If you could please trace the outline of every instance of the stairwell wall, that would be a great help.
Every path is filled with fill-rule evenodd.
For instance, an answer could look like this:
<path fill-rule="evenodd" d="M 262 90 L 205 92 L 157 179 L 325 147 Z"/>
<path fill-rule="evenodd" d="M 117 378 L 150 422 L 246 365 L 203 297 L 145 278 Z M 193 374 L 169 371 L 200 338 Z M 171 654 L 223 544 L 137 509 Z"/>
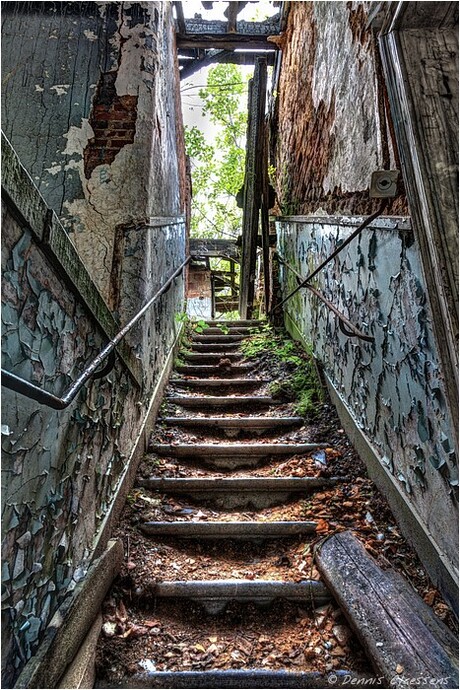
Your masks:
<path fill-rule="evenodd" d="M 386 495 L 408 539 L 415 546 L 432 579 L 456 610 L 458 597 L 458 473 L 455 424 L 456 410 L 442 347 L 432 279 L 437 264 L 424 248 L 425 224 L 441 244 L 456 212 L 455 199 L 451 194 L 448 212 L 436 203 L 436 217 L 444 229 L 439 233 L 429 220 L 414 194 L 408 201 L 401 179 L 395 198 L 390 201 L 384 216 L 377 220 L 324 269 L 312 283 L 356 326 L 376 339 L 372 344 L 345 335 L 334 315 L 311 293 L 303 289 L 285 305 L 286 324 L 294 335 L 306 341 L 322 364 L 347 430 L 361 451 L 381 490 Z M 412 147 L 401 145 L 400 128 L 414 126 L 408 113 L 393 125 L 378 47 L 377 33 L 368 22 L 368 10 L 377 4 L 364 2 L 330 3 L 292 3 L 288 20 L 277 99 L 277 131 L 272 146 L 276 168 L 278 201 L 283 215 L 277 221 L 278 247 L 281 257 L 305 278 L 324 259 L 382 202 L 368 197 L 372 170 L 396 168 L 403 172 L 408 190 L 415 182 L 406 160 Z M 430 62 L 419 60 L 414 41 L 410 57 L 431 84 L 422 108 L 443 112 L 442 120 L 419 126 L 420 148 L 429 164 L 417 183 L 437 188 L 432 198 L 445 197 L 444 177 L 454 175 L 455 165 L 446 166 L 444 159 L 456 152 L 452 108 L 443 106 L 456 66 L 450 23 L 446 29 L 432 7 L 436 6 L 444 18 L 443 5 L 434 2 L 423 18 L 426 27 L 437 20 L 437 53 Z M 288 269 L 281 267 L 281 283 L 284 296 L 298 285 L 296 278 Z M 397 3 L 417 14 L 424 3 Z M 409 201 L 418 211 L 410 219 Z M 394 77 L 401 91 L 405 82 L 398 79 L 399 71 Z M 453 255 L 455 242 L 449 242 L 449 250 Z M 416 33 L 421 40 L 429 31 Z M 439 272 L 438 283 L 446 277 Z M 449 40 L 442 41 L 445 29 Z"/>
<path fill-rule="evenodd" d="M 22 3 L 12 2 L 5 5 L 2 15 L 2 62 L 5 78 L 2 85 L 2 129 L 49 206 L 56 212 L 72 239 L 82 260 L 99 290 L 110 306 L 117 308 L 119 255 L 118 238 L 125 228 L 149 225 L 151 217 L 175 217 L 185 212 L 185 162 L 180 108 L 178 71 L 175 60 L 175 37 L 170 3 L 158 2 L 109 3 L 97 2 Z"/>
<path fill-rule="evenodd" d="M 147 302 L 186 258 L 187 239 L 185 220 L 186 185 L 177 66 L 175 62 L 173 21 L 169 3 L 8 3 L 3 10 L 3 123 L 9 139 L 2 142 L 2 273 L 2 367 L 59 396 L 113 335 Z M 175 314 L 184 310 L 184 279 L 179 277 L 118 349 L 115 367 L 107 377 L 88 382 L 68 409 L 57 412 L 3 388 L 2 421 L 2 528 L 3 550 L 2 581 L 2 687 L 11 687 L 21 670 L 37 653 L 53 614 L 69 597 L 106 541 L 148 439 L 148 434 L 172 360 L 179 332 Z"/>
<path fill-rule="evenodd" d="M 344 334 L 335 315 L 307 290 L 301 290 L 285 304 L 286 325 L 295 337 L 300 337 L 311 346 L 336 394 L 338 404 L 346 410 L 351 420 L 347 428 L 353 438 L 353 425 L 365 439 L 379 466 L 379 479 L 387 475 L 387 482 L 378 481 L 397 516 L 401 512 L 392 497 L 400 495 L 400 499 L 409 509 L 411 516 L 404 516 L 407 538 L 417 549 L 436 585 L 442 589 L 449 600 L 455 603 L 458 566 L 458 523 L 457 504 L 458 472 L 454 439 L 439 358 L 434 338 L 433 325 L 419 255 L 408 220 L 403 218 L 386 218 L 377 221 L 327 267 L 313 284 L 365 334 L 376 338 L 372 344 Z M 283 259 L 303 276 L 324 259 L 358 226 L 362 218 L 294 218 L 277 221 L 279 252 Z M 297 286 L 296 276 L 281 265 L 280 275 L 285 295 Z"/>

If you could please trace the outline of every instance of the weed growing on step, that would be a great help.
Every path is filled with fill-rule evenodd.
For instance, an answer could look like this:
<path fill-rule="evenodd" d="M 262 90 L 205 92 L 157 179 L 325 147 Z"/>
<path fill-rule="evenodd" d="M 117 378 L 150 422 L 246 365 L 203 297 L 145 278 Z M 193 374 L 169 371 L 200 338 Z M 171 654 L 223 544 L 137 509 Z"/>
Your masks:
<path fill-rule="evenodd" d="M 266 359 L 268 365 L 273 363 L 277 378 L 269 386 L 270 394 L 276 399 L 294 402 L 296 415 L 314 417 L 318 406 L 323 400 L 323 393 L 321 385 L 318 379 L 312 353 L 304 350 L 284 333 L 278 329 L 274 329 L 267 323 L 255 329 L 252 335 L 240 345 L 245 357 L 252 359 Z"/>

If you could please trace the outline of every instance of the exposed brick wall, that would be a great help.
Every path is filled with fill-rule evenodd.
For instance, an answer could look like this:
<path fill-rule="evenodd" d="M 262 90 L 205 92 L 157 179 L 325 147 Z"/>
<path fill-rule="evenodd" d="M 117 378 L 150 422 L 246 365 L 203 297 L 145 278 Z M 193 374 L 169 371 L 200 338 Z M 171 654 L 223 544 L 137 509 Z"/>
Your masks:
<path fill-rule="evenodd" d="M 92 110 L 90 115 L 89 122 L 94 132 L 94 137 L 90 139 L 84 151 L 84 171 L 86 179 L 90 178 L 93 171 L 98 165 L 112 163 L 119 152 L 125 145 L 133 143 L 135 134 L 137 115 L 137 96 L 129 95 L 118 96 L 115 87 L 117 72 L 113 71 L 101 75 Z"/>
<path fill-rule="evenodd" d="M 193 298 L 194 297 L 211 297 L 211 274 L 209 270 L 198 267 L 191 266 L 189 271 L 188 278 L 187 293 L 187 297 Z"/>

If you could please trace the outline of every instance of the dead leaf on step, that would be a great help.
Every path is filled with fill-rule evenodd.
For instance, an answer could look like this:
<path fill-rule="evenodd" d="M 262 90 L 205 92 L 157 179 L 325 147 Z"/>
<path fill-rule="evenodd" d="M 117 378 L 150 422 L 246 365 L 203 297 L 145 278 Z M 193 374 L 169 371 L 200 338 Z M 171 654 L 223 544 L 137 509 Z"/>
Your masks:
<path fill-rule="evenodd" d="M 321 518 L 317 521 L 316 533 L 324 533 L 329 531 L 329 523 L 325 520 Z"/>

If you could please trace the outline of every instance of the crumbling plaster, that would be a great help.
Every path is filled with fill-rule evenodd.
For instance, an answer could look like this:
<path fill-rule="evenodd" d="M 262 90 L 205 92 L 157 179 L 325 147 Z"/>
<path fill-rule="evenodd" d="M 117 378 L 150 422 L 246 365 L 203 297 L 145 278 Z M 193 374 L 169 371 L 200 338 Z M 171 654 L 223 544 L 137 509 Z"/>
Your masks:
<path fill-rule="evenodd" d="M 307 290 L 300 290 L 286 305 L 286 311 L 306 341 L 310 343 L 341 398 L 378 456 L 385 471 L 397 479 L 398 489 L 410 503 L 414 515 L 437 545 L 439 553 L 455 574 L 458 568 L 458 468 L 444 385 L 434 338 L 431 314 L 417 247 L 408 220 L 389 219 L 377 221 L 321 272 L 313 282 L 335 306 L 359 328 L 376 339 L 372 344 L 346 335 L 340 330 L 337 318 Z M 336 249 L 361 219 L 318 218 L 281 221 L 277 223 L 280 254 L 303 277 Z M 296 278 L 287 268 L 282 268 L 282 285 L 285 294 L 297 286 Z"/>
<path fill-rule="evenodd" d="M 150 216 L 174 216 L 183 212 L 177 142 L 181 136 L 177 107 L 172 18 L 170 4 L 159 2 L 122 3 L 79 3 L 86 8 L 80 15 L 66 9 L 38 13 L 16 6 L 24 3 L 10 3 L 11 7 L 4 12 L 3 29 L 4 71 L 7 75 L 2 102 L 5 132 L 48 203 L 59 215 L 98 287 L 106 299 L 110 300 L 110 279 L 116 228 L 145 222 Z M 101 164 L 94 167 L 89 178 L 85 177 L 84 152 L 95 136 L 92 109 L 102 75 L 116 71 L 115 89 L 118 97 L 133 97 L 130 103 L 136 105 L 134 142 L 119 146 L 113 140 L 117 133 L 107 125 L 106 147 L 119 147 L 110 163 L 104 161 L 104 146 L 100 148 Z M 26 97 L 29 107 L 20 109 L 20 101 Z M 49 41 L 40 41 L 41 36 L 47 36 Z M 124 112 L 120 108 L 120 122 Z"/>

